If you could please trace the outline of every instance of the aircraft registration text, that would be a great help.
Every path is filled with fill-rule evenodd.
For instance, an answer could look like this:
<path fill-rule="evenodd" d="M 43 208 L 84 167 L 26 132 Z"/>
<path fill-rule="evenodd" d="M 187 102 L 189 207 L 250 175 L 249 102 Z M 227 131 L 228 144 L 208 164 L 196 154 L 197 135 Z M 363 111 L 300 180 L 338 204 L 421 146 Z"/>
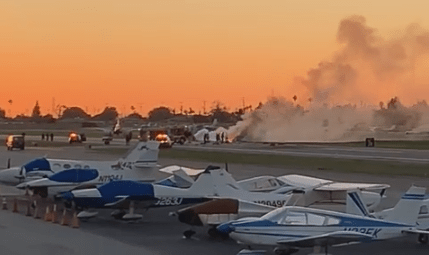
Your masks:
<path fill-rule="evenodd" d="M 254 201 L 254 203 L 256 203 L 270 206 L 277 207 L 281 207 L 288 201 L 284 200 L 275 200 L 271 201 L 267 200 L 268 201 L 263 200 L 261 201 Z"/>
<path fill-rule="evenodd" d="M 122 180 L 123 176 L 124 175 L 100 175 L 98 181 L 101 182 L 108 182 L 113 181 Z"/>
<path fill-rule="evenodd" d="M 344 231 L 351 231 L 358 232 L 363 234 L 372 235 L 374 239 L 375 238 L 378 238 L 377 234 L 383 229 L 379 228 L 344 228 Z"/>
<path fill-rule="evenodd" d="M 160 206 L 178 205 L 182 204 L 183 198 L 173 197 L 161 197 L 155 204 L 155 205 Z"/>

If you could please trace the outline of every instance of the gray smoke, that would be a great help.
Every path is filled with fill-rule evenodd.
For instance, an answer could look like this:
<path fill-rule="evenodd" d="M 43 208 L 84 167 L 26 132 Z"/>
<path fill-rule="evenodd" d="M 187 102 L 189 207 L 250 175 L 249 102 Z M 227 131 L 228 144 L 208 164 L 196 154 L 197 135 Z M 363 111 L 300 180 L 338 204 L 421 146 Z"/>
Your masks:
<path fill-rule="evenodd" d="M 388 40 L 378 35 L 376 29 L 369 27 L 364 17 L 360 16 L 354 16 L 340 21 L 337 36 L 337 42 L 342 46 L 340 51 L 336 52 L 330 61 L 321 61 L 317 67 L 309 70 L 306 77 L 296 77 L 294 86 L 303 86 L 308 90 L 308 95 L 298 95 L 299 100 L 306 108 L 296 105 L 283 98 L 271 98 L 260 108 L 243 116 L 243 120 L 229 129 L 229 138 L 238 137 L 253 141 L 276 141 L 280 142 L 295 141 L 335 141 L 358 140 L 368 136 L 381 136 L 385 139 L 391 137 L 396 138 L 405 131 L 413 129 L 424 123 L 429 123 L 429 108 L 424 100 L 411 107 L 405 107 L 396 96 L 404 91 L 413 89 L 415 61 L 429 52 L 429 32 L 416 24 L 410 25 L 396 37 Z M 387 98 L 392 97 L 388 102 L 380 102 Z"/>

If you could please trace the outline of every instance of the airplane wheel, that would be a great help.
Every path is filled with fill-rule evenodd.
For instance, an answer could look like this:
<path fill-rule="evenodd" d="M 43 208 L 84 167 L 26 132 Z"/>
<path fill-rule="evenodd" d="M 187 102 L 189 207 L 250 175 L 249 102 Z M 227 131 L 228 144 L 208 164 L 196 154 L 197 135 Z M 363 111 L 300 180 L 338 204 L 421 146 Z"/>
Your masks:
<path fill-rule="evenodd" d="M 121 220 L 126 213 L 126 212 L 122 210 L 119 212 L 111 214 L 112 217 L 117 220 Z"/>
<path fill-rule="evenodd" d="M 218 231 L 214 228 L 210 228 L 208 231 L 208 235 L 213 238 L 215 238 L 219 235 Z"/>
<path fill-rule="evenodd" d="M 275 248 L 274 251 L 275 254 L 278 255 L 290 255 L 298 251 L 298 249 L 281 249 Z"/>
<path fill-rule="evenodd" d="M 64 204 L 65 208 L 69 209 L 72 208 L 72 202 L 70 201 L 65 201 Z"/>
<path fill-rule="evenodd" d="M 422 244 L 426 244 L 428 243 L 428 239 L 429 235 L 425 234 L 419 234 L 418 238 L 418 242 Z"/>
<path fill-rule="evenodd" d="M 230 239 L 229 238 L 229 234 L 220 233 L 214 226 L 212 229 L 211 227 L 208 231 L 209 236 L 213 238 L 220 238 L 224 240 Z"/>
<path fill-rule="evenodd" d="M 188 230 L 183 232 L 183 236 L 187 239 L 190 239 L 196 232 L 192 230 Z"/>

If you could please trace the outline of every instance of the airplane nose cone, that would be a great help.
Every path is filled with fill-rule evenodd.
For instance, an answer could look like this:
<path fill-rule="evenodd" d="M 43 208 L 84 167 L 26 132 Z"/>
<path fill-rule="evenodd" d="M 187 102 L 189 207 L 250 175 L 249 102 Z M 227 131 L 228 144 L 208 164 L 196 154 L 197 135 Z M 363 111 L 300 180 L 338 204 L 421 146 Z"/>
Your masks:
<path fill-rule="evenodd" d="M 11 168 L 3 170 L 0 171 L 0 183 L 3 183 L 11 185 L 16 185 L 20 183 L 20 179 L 18 178 L 20 175 L 21 168 L 17 167 L 13 167 L 15 168 Z"/>
<path fill-rule="evenodd" d="M 217 228 L 217 229 L 220 233 L 227 234 L 228 234 L 234 231 L 235 229 L 232 225 L 231 223 L 226 223 L 219 225 Z"/>

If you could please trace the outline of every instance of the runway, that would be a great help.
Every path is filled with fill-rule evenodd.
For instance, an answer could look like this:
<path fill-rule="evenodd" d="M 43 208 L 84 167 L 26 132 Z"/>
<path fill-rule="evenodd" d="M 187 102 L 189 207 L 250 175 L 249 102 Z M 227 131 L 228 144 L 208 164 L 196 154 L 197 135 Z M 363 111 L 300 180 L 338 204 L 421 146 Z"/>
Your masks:
<path fill-rule="evenodd" d="M 0 211 L 0 248 L 4 254 L 136 254 L 156 254 L 160 255 L 183 254 L 201 254 L 210 255 L 218 254 L 233 255 L 245 248 L 231 240 L 212 239 L 206 233 L 207 229 L 195 228 L 197 233 L 193 239 L 187 240 L 182 238 L 183 231 L 190 228 L 180 222 L 174 217 L 167 216 L 169 212 L 173 211 L 178 208 L 162 208 L 160 209 L 151 209 L 145 213 L 142 221 L 134 223 L 128 223 L 111 219 L 109 210 L 102 210 L 100 217 L 81 223 L 80 228 L 76 229 L 46 222 L 19 214 L 14 214 L 10 211 Z M 282 175 L 295 173 L 309 175 L 321 178 L 353 182 L 387 183 L 393 186 L 386 192 L 387 198 L 383 202 L 381 208 L 391 207 L 397 202 L 401 194 L 407 190 L 411 184 L 429 187 L 429 180 L 415 177 L 400 177 L 378 176 L 363 174 L 351 174 L 309 170 L 303 169 L 299 170 L 282 167 L 270 167 L 251 165 L 231 164 L 228 169 L 237 180 L 260 175 Z M 47 155 L 51 158 L 67 158 L 72 159 L 79 158 L 97 160 L 111 160 L 117 157 L 81 147 L 67 147 L 35 149 L 29 148 L 23 151 L 0 151 L 0 165 L 6 164 L 7 159 L 11 158 L 12 166 L 22 165 L 35 157 Z M 421 255 L 429 253 L 429 245 L 421 245 L 416 242 L 416 236 L 409 236 L 394 240 L 330 248 L 329 254 L 414 254 Z M 158 161 L 163 166 L 175 164 L 198 168 L 206 167 L 211 162 L 201 162 L 167 159 L 163 158 Z M 268 146 L 260 145 L 242 149 L 270 150 Z M 13 187 L 0 186 L 0 192 L 15 192 Z M 222 148 L 229 145 L 198 146 L 198 148 Z M 302 249 L 296 254 L 300 255 L 312 253 L 312 249 Z M 288 151 L 287 145 L 285 148 L 275 148 L 274 151 Z M 326 149 L 315 147 L 314 151 L 331 151 Z M 294 149 L 305 152 L 312 147 Z M 273 254 L 270 250 L 267 254 Z"/>
<path fill-rule="evenodd" d="M 221 144 L 211 144 L 187 144 L 182 146 L 178 145 L 174 147 L 175 149 L 215 151 L 225 152 L 240 153 L 265 154 L 294 156 L 305 157 L 321 157 L 338 158 L 351 159 L 374 160 L 394 161 L 420 163 L 429 163 L 429 150 L 391 149 L 372 147 L 348 147 L 336 145 L 299 144 L 301 143 L 293 144 L 278 145 L 272 146 L 270 144 L 256 143 L 243 143 Z"/>

